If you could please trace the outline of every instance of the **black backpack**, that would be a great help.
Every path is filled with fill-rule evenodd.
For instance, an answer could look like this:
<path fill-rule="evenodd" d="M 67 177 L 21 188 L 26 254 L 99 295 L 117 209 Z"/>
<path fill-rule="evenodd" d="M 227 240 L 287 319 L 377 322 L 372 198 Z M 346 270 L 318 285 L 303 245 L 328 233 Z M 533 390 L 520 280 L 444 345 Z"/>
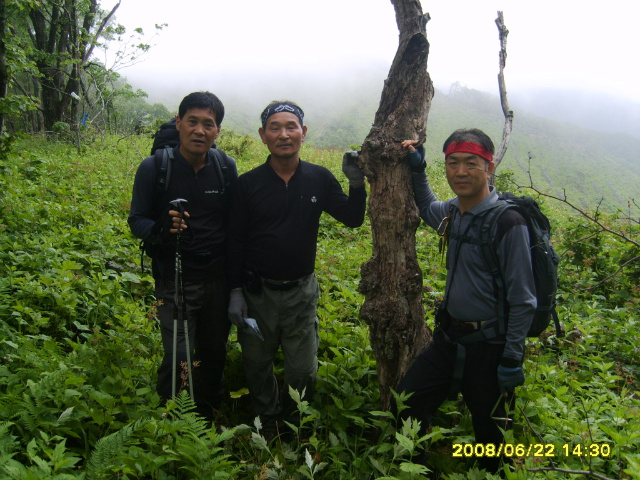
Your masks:
<path fill-rule="evenodd" d="M 493 242 L 502 215 L 508 208 L 515 208 L 526 221 L 530 238 L 532 267 L 536 290 L 537 306 L 531 326 L 527 334 L 528 337 L 537 337 L 548 328 L 553 317 L 557 338 L 563 335 L 556 309 L 556 296 L 558 284 L 558 273 L 559 257 L 551 242 L 551 227 L 548 218 L 543 214 L 538 205 L 531 197 L 526 196 L 520 197 L 508 192 L 499 195 L 499 202 L 485 214 L 480 229 L 480 238 L 459 238 L 459 241 L 477 244 L 482 248 L 484 258 L 495 281 L 498 310 L 498 334 L 504 334 L 506 330 L 507 305 L 505 295 L 504 283 L 497 257 L 496 247 Z"/>
<path fill-rule="evenodd" d="M 176 119 L 175 117 L 168 121 L 162 124 L 153 136 L 153 143 L 151 149 L 151 156 L 160 148 L 169 147 L 175 147 L 179 141 L 179 133 L 176 128 Z"/>
<path fill-rule="evenodd" d="M 179 133 L 176 127 L 176 118 L 162 124 L 153 137 L 154 139 L 151 150 L 151 154 L 154 158 L 155 171 L 154 194 L 153 204 L 155 209 L 154 217 L 157 221 L 166 209 L 164 198 L 169 185 L 174 154 L 173 150 L 179 142 Z M 222 184 L 222 191 L 226 213 L 228 210 L 230 191 L 230 183 L 226 158 L 226 154 L 214 144 L 209 151 L 210 158 L 214 159 L 216 168 Z M 144 273 L 144 266 L 143 261 L 145 253 L 151 258 L 157 253 L 158 241 L 157 235 L 161 227 L 160 221 L 153 228 L 149 238 L 140 242 L 141 256 L 141 268 Z"/>

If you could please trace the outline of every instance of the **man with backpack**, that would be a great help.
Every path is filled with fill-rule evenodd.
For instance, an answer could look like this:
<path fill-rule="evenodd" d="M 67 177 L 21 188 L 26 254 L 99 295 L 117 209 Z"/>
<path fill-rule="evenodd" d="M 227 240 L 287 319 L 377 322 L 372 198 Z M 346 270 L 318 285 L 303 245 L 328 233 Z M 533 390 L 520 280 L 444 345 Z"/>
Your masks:
<path fill-rule="evenodd" d="M 260 137 L 271 152 L 265 163 L 239 177 L 230 227 L 229 261 L 231 295 L 228 318 L 238 326 L 238 338 L 242 348 L 243 364 L 255 414 L 261 418 L 264 436 L 269 440 L 286 428 L 283 420 L 296 424 L 295 404 L 289 394 L 289 387 L 297 390 L 307 400 L 312 400 L 318 366 L 317 353 L 319 342 L 317 308 L 319 288 L 314 272 L 319 221 L 323 211 L 349 227 L 358 227 L 363 223 L 366 204 L 365 176 L 348 153 L 343 159 L 343 171 L 349 180 L 349 196 L 345 194 L 335 176 L 326 168 L 303 161 L 300 157 L 300 151 L 307 129 L 303 122 L 303 110 L 291 101 L 275 101 L 267 106 L 261 116 Z M 280 347 L 283 353 L 285 386 L 281 401 L 273 363 Z M 248 319 L 253 321 L 259 332 L 251 328 Z"/>
<path fill-rule="evenodd" d="M 163 136 L 165 148 L 160 148 L 140 164 L 135 178 L 128 221 L 133 235 L 144 240 L 145 249 L 152 257 L 152 265 L 164 353 L 158 372 L 157 391 L 165 401 L 175 394 L 175 374 L 179 385 L 184 384 L 180 377 L 190 366 L 185 364 L 192 359 L 193 391 L 198 412 L 209 419 L 222 400 L 224 381 L 223 371 L 226 357 L 226 346 L 230 325 L 227 317 L 228 297 L 226 270 L 227 220 L 231 189 L 237 178 L 237 170 L 233 159 L 213 147 L 224 116 L 224 107 L 218 97 L 209 92 L 195 92 L 185 96 L 179 106 L 175 127 L 165 129 Z M 178 314 L 177 301 L 181 304 L 186 323 L 175 321 Z M 187 323 L 188 337 L 182 326 Z"/>
<path fill-rule="evenodd" d="M 523 361 L 526 337 L 533 319 L 537 303 L 530 251 L 530 240 L 526 220 L 516 209 L 508 208 L 501 214 L 491 235 L 489 248 L 496 252 L 503 292 L 497 296 L 495 279 L 485 255 L 487 250 L 479 243 L 487 215 L 503 202 L 488 181 L 496 165 L 492 160 L 495 145 L 485 133 L 477 129 L 456 130 L 445 142 L 443 148 L 447 180 L 456 197 L 439 202 L 431 190 L 425 174 L 425 160 L 409 140 L 402 145 L 410 150 L 409 163 L 412 170 L 414 194 L 421 218 L 441 235 L 448 245 L 446 263 L 448 271 L 444 299 L 436 314 L 436 326 L 432 343 L 418 356 L 397 389 L 412 394 L 400 416 L 420 419 L 424 431 L 442 403 L 448 398 L 454 399 L 460 391 L 470 411 L 477 443 L 498 445 L 504 441 L 501 429 L 511 428 L 510 422 L 505 419 L 505 400 L 511 400 L 516 386 L 524 384 Z M 493 472 L 498 471 L 500 458 L 486 455 L 478 459 L 481 466 Z M 498 305 L 498 298 L 504 298 L 505 305 Z"/>

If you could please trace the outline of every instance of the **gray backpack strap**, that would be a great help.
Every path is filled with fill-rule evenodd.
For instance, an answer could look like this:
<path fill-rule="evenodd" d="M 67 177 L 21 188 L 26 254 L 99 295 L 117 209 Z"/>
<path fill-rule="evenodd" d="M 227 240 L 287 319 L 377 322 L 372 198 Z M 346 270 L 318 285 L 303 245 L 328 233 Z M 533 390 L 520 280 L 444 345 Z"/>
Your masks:
<path fill-rule="evenodd" d="M 495 247 L 493 240 L 497 231 L 498 222 L 504 212 L 509 208 L 516 206 L 506 201 L 499 200 L 486 216 L 480 230 L 480 244 L 486 264 L 495 282 L 495 292 L 497 303 L 498 315 L 498 328 L 497 335 L 504 335 L 506 332 L 506 320 L 507 316 L 506 307 L 506 297 L 505 286 Z"/>

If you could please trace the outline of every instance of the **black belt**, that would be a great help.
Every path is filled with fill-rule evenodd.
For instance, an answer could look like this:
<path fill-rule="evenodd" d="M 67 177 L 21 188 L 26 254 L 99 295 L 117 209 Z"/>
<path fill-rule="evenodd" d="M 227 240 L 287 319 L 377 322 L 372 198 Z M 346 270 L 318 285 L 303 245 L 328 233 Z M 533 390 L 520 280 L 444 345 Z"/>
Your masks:
<path fill-rule="evenodd" d="M 263 286 L 271 290 L 280 291 L 287 291 L 292 289 L 300 285 L 300 280 L 284 281 L 278 281 L 263 279 Z"/>
<path fill-rule="evenodd" d="M 182 258 L 189 261 L 204 262 L 202 263 L 209 261 L 214 258 L 218 258 L 222 257 L 226 254 L 226 250 L 220 247 L 209 251 L 198 252 L 184 251 L 182 253 Z"/>
<path fill-rule="evenodd" d="M 472 321 L 459 321 L 452 318 L 449 327 L 459 332 L 470 332 L 478 330 L 487 322 L 485 321 L 478 322 Z"/>

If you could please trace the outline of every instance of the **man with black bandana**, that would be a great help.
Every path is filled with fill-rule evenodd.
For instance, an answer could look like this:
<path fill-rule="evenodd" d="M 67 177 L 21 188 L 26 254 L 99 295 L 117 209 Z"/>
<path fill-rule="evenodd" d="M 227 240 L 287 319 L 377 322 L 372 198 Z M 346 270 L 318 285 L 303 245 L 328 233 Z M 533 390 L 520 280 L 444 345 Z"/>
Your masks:
<path fill-rule="evenodd" d="M 422 219 L 435 230 L 448 237 L 447 264 L 448 273 L 443 303 L 438 311 L 433 341 L 418 357 L 397 389 L 412 394 L 400 416 L 419 418 L 424 432 L 441 404 L 448 398 L 455 398 L 460 391 L 470 411 L 477 444 L 494 444 L 496 453 L 504 438 L 501 430 L 510 428 L 509 422 L 505 420 L 505 399 L 511 401 L 516 387 L 525 383 L 522 367 L 526 337 L 536 309 L 535 287 L 529 250 L 529 237 L 525 219 L 513 209 L 509 209 L 499 218 L 493 242 L 504 281 L 507 317 L 505 333 L 498 333 L 497 300 L 493 278 L 480 247 L 471 240 L 478 239 L 485 215 L 501 201 L 488 180 L 495 167 L 493 160 L 494 144 L 485 133 L 477 129 L 456 130 L 443 144 L 447 180 L 456 197 L 438 202 L 430 187 L 425 172 L 424 150 L 416 151 L 413 141 L 404 141 L 402 145 L 410 151 L 409 162 L 412 170 L 414 195 Z M 478 459 L 481 466 L 493 472 L 499 469 L 500 458 L 488 455 Z"/>
<path fill-rule="evenodd" d="M 177 227 L 181 227 L 182 269 L 193 373 L 194 395 L 198 412 L 208 419 L 213 418 L 213 408 L 218 408 L 223 397 L 224 378 L 223 373 L 226 356 L 226 347 L 230 326 L 227 315 L 228 301 L 228 290 L 225 266 L 227 229 L 228 203 L 225 198 L 226 181 L 210 149 L 219 134 L 225 111 L 219 98 L 210 92 L 195 92 L 184 97 L 179 106 L 176 125 L 179 135 L 179 144 L 172 150 L 171 171 L 166 188 L 160 199 L 156 193 L 157 169 L 154 156 L 148 157 L 139 165 L 134 182 L 130 212 L 128 220 L 132 234 L 153 243 L 156 251 L 152 259 L 152 270 L 155 283 L 155 294 L 160 303 L 157 313 L 160 323 L 164 355 L 158 370 L 157 391 L 164 401 L 172 396 L 175 269 Z M 186 338 L 182 322 L 178 322 L 177 363 L 177 384 L 180 385 L 181 364 L 186 361 Z M 237 180 L 236 164 L 226 155 L 225 162 L 229 187 Z M 186 220 L 169 202 L 179 197 L 188 201 L 184 206 Z"/>
<path fill-rule="evenodd" d="M 291 101 L 276 101 L 267 106 L 261 116 L 260 137 L 271 152 L 265 163 L 239 177 L 230 225 L 229 262 L 231 296 L 229 308 L 229 319 L 238 326 L 238 337 L 242 347 L 243 365 L 255 412 L 261 419 L 265 436 L 271 438 L 281 430 L 280 419 L 295 422 L 293 414 L 295 406 L 288 392 L 290 386 L 309 399 L 313 398 L 317 370 L 318 322 L 316 311 L 319 289 L 314 272 L 320 214 L 324 211 L 349 227 L 358 227 L 363 223 L 366 203 L 364 174 L 354 162 L 355 155 L 345 154 L 342 167 L 350 185 L 348 197 L 329 169 L 300 160 L 299 153 L 307 131 L 302 109 Z M 277 381 L 273 372 L 273 362 L 280 347 L 283 351 L 285 384 L 281 402 Z M 247 328 L 246 318 L 254 318 L 263 338 L 259 338 Z"/>

